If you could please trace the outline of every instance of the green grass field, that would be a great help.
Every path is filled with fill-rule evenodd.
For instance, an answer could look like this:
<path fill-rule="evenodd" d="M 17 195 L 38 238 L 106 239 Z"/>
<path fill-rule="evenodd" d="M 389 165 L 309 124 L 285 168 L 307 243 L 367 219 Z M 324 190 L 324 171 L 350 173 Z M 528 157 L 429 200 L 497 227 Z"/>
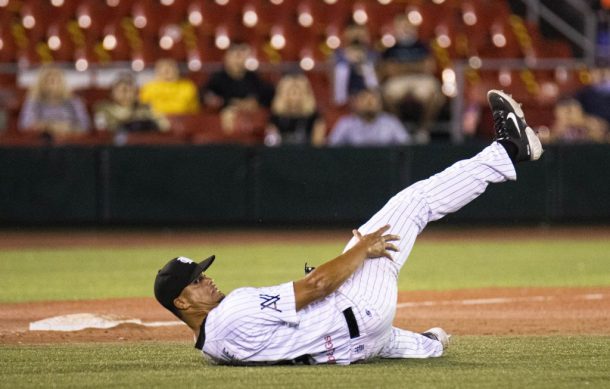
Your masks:
<path fill-rule="evenodd" d="M 456 338 L 446 356 L 437 359 L 421 360 L 381 360 L 348 366 L 246 367 L 211 366 L 205 363 L 193 350 L 191 344 L 179 343 L 149 344 L 95 344 L 38 346 L 4 346 L 0 348 L 0 365 L 2 369 L 2 387 L 73 387 L 77 386 L 100 387 L 150 387 L 271 388 L 461 388 L 491 387 L 496 388 L 599 388 L 608 387 L 610 380 L 608 348 L 610 337 L 483 337 L 466 336 Z"/>
<path fill-rule="evenodd" d="M 302 277 L 304 262 L 317 265 L 340 254 L 343 244 L 280 244 L 226 245 L 207 246 L 203 245 L 118 248 L 89 248 L 34 250 L 3 250 L 0 254 L 0 302 L 6 302 L 148 296 L 152 296 L 152 287 L 155 273 L 171 258 L 181 254 L 198 260 L 216 253 L 217 259 L 209 273 L 225 293 L 244 285 L 258 286 L 271 285 Z M 520 243 L 483 241 L 461 242 L 418 241 L 402 273 L 399 287 L 403 290 L 442 290 L 496 286 L 610 286 L 610 240 L 574 241 L 567 240 L 548 242 L 531 240 Z"/>
<path fill-rule="evenodd" d="M 0 345 L 0 387 L 81 386 L 110 387 L 155 386 L 233 388 L 275 387 L 365 387 L 376 388 L 433 387 L 466 388 L 484 387 L 505 388 L 537 387 L 550 388 L 610 387 L 610 336 L 462 336 L 455 338 L 447 355 L 439 359 L 382 361 L 345 367 L 322 366 L 312 367 L 219 367 L 206 364 L 190 343 L 129 343 L 45 345 Z M 210 273 L 225 292 L 243 285 L 263 286 L 301 277 L 304 261 L 316 265 L 340 252 L 342 243 L 332 244 L 274 244 L 155 247 L 6 250 L 0 252 L 0 302 L 152 296 L 152 284 L 157 269 L 173 256 L 182 255 L 200 259 L 214 252 L 218 258 Z M 610 241 L 599 240 L 587 241 L 567 240 L 548 242 L 529 240 L 516 243 L 487 241 L 452 242 L 424 241 L 418 243 L 401 275 L 400 288 L 405 290 L 455 289 L 494 286 L 610 286 Z"/>

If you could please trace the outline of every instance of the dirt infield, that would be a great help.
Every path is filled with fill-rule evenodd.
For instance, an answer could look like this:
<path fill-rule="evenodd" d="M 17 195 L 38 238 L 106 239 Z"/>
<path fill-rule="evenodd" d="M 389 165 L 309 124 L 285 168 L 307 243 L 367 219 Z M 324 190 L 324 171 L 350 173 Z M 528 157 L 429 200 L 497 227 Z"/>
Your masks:
<path fill-rule="evenodd" d="M 577 334 L 610 335 L 610 288 L 491 288 L 440 292 L 401 292 L 395 321 L 395 325 L 415 331 L 422 331 L 432 326 L 441 325 L 455 335 L 524 335 Z M 122 324 L 110 329 L 88 329 L 70 332 L 48 331 L 28 331 L 29 323 L 54 316 L 81 313 L 94 313 L 124 319 L 141 319 L 143 323 L 158 322 L 175 322 L 175 318 L 164 310 L 151 298 L 138 298 L 67 302 L 45 302 L 14 304 L 0 304 L 0 344 L 117 341 L 190 340 L 193 336 L 184 325 L 152 327 L 134 324 Z"/>

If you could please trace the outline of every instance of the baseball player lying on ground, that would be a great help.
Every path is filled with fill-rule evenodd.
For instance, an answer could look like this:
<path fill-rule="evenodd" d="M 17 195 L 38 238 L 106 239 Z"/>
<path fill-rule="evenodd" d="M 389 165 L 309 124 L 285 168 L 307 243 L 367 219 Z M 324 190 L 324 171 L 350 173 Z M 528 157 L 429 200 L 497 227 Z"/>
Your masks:
<path fill-rule="evenodd" d="M 483 193 L 489 183 L 497 183 L 516 179 L 514 163 L 539 159 L 543 150 L 538 137 L 526 123 L 520 105 L 502 91 L 490 90 L 487 96 L 492 109 L 496 138 L 494 142 L 472 158 L 458 162 L 442 172 L 412 185 L 397 194 L 367 222 L 356 231 L 341 255 L 316 268 L 300 280 L 263 288 L 239 288 L 225 296 L 205 273 L 214 260 L 214 255 L 198 264 L 184 257 L 173 258 L 157 274 L 154 287 L 156 297 L 161 304 L 186 323 L 194 332 L 197 349 L 202 350 L 204 356 L 219 364 L 348 364 L 373 358 L 424 358 L 441 356 L 448 346 L 449 336 L 442 328 L 433 328 L 421 334 L 392 326 L 397 300 L 397 276 L 408 257 L 417 236 L 427 224 L 461 208 Z"/>

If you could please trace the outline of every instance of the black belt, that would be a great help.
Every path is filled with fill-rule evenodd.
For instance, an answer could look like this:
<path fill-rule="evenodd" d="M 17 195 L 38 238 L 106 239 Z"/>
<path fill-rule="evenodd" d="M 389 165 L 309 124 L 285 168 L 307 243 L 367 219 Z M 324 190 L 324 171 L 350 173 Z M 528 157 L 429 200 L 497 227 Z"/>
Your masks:
<path fill-rule="evenodd" d="M 348 326 L 350 337 L 352 339 L 359 337 L 360 335 L 358 324 L 356 320 L 353 312 L 351 307 L 346 309 L 343 312 L 346 322 Z"/>

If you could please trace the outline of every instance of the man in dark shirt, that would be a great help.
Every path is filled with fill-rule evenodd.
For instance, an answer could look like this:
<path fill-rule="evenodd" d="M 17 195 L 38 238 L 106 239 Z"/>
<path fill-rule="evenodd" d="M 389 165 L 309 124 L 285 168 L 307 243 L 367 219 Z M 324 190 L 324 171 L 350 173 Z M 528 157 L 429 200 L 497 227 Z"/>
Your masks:
<path fill-rule="evenodd" d="M 247 70 L 245 64 L 251 52 L 250 46 L 245 43 L 233 43 L 227 50 L 224 57 L 224 64 L 223 69 L 212 74 L 207 84 L 200 89 L 200 96 L 204 103 L 209 106 L 225 108 L 231 105 L 253 104 L 265 107 L 269 107 L 274 93 L 272 86 L 260 78 L 258 74 L 252 71 Z"/>
<path fill-rule="evenodd" d="M 429 138 L 429 131 L 445 101 L 439 81 L 435 76 L 435 63 L 426 44 L 419 40 L 417 29 L 409 20 L 406 14 L 402 13 L 396 16 L 394 20 L 394 33 L 396 41 L 395 45 L 387 49 L 382 53 L 381 62 L 379 70 L 382 81 L 382 87 L 383 97 L 389 111 L 399 117 L 406 111 L 404 106 L 407 101 L 414 101 L 421 106 L 421 113 L 419 118 L 415 135 L 415 141 L 419 143 L 426 143 Z"/>
<path fill-rule="evenodd" d="M 224 132 L 230 134 L 236 131 L 236 122 L 239 115 L 258 117 L 262 109 L 269 108 L 274 92 L 274 87 L 261 79 L 258 74 L 246 68 L 246 62 L 251 52 L 250 46 L 245 43 L 234 42 L 227 50 L 224 57 L 224 64 L 223 69 L 211 75 L 207 84 L 200 89 L 200 98 L 205 105 L 212 108 L 220 109 L 221 124 Z"/>

